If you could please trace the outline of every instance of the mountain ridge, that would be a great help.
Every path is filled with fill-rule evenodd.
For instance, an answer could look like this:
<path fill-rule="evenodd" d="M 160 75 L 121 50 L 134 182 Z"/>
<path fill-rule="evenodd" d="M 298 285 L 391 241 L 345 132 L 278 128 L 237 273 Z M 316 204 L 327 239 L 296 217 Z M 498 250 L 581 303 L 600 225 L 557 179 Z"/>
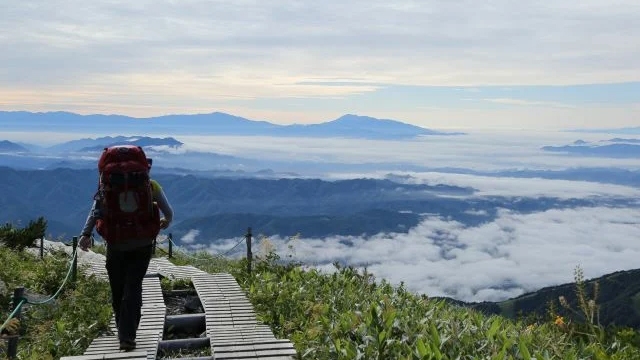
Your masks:
<path fill-rule="evenodd" d="M 17 143 L 6 140 L 0 140 L 0 152 L 21 153 L 31 152 L 25 147 Z"/>
<path fill-rule="evenodd" d="M 459 132 L 441 132 L 395 120 L 348 114 L 342 116 L 337 119 L 314 124 L 301 124 L 281 125 L 262 120 L 253 120 L 222 112 L 216 112 L 201 114 L 181 114 L 139 118 L 122 115 L 105 115 L 101 114 L 83 115 L 70 112 L 52 112 L 0 111 L 0 121 L 8 130 L 21 131 L 37 128 L 45 130 L 55 129 L 62 132 L 102 132 L 121 133 L 126 131 L 149 134 L 150 132 L 169 133 L 176 135 L 196 134 L 201 135 L 293 136 L 320 137 L 337 137 L 387 139 L 409 138 L 430 135 L 465 135 Z"/>
<path fill-rule="evenodd" d="M 590 300 L 593 296 L 594 283 L 598 282 L 599 292 L 597 298 L 592 300 L 600 307 L 599 320 L 603 326 L 617 325 L 631 327 L 635 329 L 640 329 L 640 282 L 640 269 L 631 269 L 612 272 L 595 278 L 584 280 L 586 295 Z M 514 319 L 524 316 L 539 318 L 544 318 L 548 316 L 549 302 L 555 302 L 557 311 L 563 310 L 558 303 L 559 296 L 563 296 L 573 309 L 578 309 L 576 290 L 576 281 L 557 285 L 544 287 L 503 301 L 493 302 L 465 302 L 445 297 L 441 299 L 453 304 L 478 310 L 488 315 L 499 315 Z M 566 311 L 565 317 L 578 321 L 584 321 L 571 312 Z"/>

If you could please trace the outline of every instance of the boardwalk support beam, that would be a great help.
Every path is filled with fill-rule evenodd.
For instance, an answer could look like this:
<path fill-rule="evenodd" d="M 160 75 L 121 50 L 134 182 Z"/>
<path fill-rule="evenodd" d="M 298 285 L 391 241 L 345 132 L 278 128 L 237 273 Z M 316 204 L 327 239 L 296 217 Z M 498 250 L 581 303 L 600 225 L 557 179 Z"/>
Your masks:
<path fill-rule="evenodd" d="M 171 315 L 166 316 L 165 321 L 165 333 L 178 333 L 183 332 L 194 333 L 198 334 L 206 331 L 206 322 L 204 313 L 199 313 L 197 314 L 193 314 Z"/>

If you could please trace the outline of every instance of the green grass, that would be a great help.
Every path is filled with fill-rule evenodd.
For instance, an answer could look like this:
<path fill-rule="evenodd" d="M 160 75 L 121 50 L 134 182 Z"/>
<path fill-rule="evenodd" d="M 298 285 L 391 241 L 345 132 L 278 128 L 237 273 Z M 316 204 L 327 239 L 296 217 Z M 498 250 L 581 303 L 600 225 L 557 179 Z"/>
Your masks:
<path fill-rule="evenodd" d="M 302 359 L 457 359 L 640 359 L 640 350 L 634 345 L 638 332 L 627 329 L 606 329 L 590 323 L 576 323 L 553 317 L 546 321 L 531 322 L 510 320 L 500 316 L 486 316 L 475 310 L 449 305 L 443 301 L 410 292 L 403 285 L 395 286 L 354 268 L 335 266 L 335 271 L 329 274 L 295 264 L 285 264 L 272 252 L 254 258 L 252 274 L 247 273 L 247 260 L 231 260 L 202 253 L 185 255 L 175 251 L 174 263 L 180 265 L 191 264 L 205 271 L 230 273 L 236 278 L 255 308 L 258 319 L 271 327 L 277 338 L 290 338 Z M 20 341 L 19 354 L 21 359 L 56 359 L 62 356 L 82 354 L 91 341 L 106 329 L 111 316 L 107 283 L 80 273 L 75 289 L 67 288 L 53 305 L 33 306 L 25 309 L 20 331 L 23 336 Z M 69 255 L 56 253 L 42 260 L 23 251 L 0 247 L 0 277 L 9 289 L 22 284 L 32 292 L 49 295 L 58 288 L 67 268 Z M 9 297 L 5 293 L 0 299 L 0 315 L 4 320 L 8 313 Z M 187 287 L 191 284 L 164 281 L 163 289 Z"/>
<path fill-rule="evenodd" d="M 335 272 L 327 274 L 295 264 L 282 264 L 275 253 L 256 259 L 251 277 L 246 270 L 246 260 L 230 261 L 200 253 L 197 261 L 177 253 L 172 261 L 177 264 L 191 264 L 209 272 L 227 272 L 234 275 L 254 305 L 259 320 L 269 325 L 277 337 L 291 339 L 302 359 L 567 359 L 640 359 L 640 350 L 633 344 L 638 332 L 627 329 L 605 329 L 593 324 L 565 323 L 551 317 L 546 321 L 531 322 L 515 321 L 499 316 L 486 316 L 474 310 L 449 305 L 442 301 L 409 292 L 403 285 L 395 287 L 384 281 L 376 281 L 373 276 L 349 267 L 336 267 Z"/>
<path fill-rule="evenodd" d="M 109 290 L 107 282 L 83 274 L 81 267 L 74 287 L 67 285 L 57 299 L 50 304 L 40 305 L 23 305 L 22 318 L 19 330 L 21 337 L 19 341 L 18 359 L 39 360 L 58 359 L 63 356 L 72 355 L 81 355 L 93 339 L 106 330 L 111 316 Z M 61 285 L 66 276 L 69 265 L 70 256 L 63 252 L 55 252 L 41 260 L 37 257 L 25 251 L 15 250 L 0 245 L 0 278 L 7 286 L 9 293 L 0 295 L 0 318 L 2 322 L 7 318 L 12 292 L 15 287 L 24 286 L 27 290 L 27 297 L 32 298 L 34 293 L 46 298 L 54 294 Z"/>

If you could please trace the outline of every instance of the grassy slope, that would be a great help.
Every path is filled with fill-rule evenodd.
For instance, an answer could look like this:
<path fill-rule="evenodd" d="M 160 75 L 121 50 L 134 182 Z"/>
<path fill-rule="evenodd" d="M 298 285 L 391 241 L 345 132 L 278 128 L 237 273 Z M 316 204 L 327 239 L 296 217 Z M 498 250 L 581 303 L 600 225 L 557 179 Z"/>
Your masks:
<path fill-rule="evenodd" d="M 638 302 L 634 300 L 640 296 L 640 269 L 625 271 L 620 271 L 597 278 L 598 292 L 594 294 L 596 280 L 586 281 L 585 286 L 591 297 L 596 295 L 601 308 L 599 313 L 600 323 L 635 328 L 640 328 L 640 307 Z M 542 316 L 547 313 L 547 304 L 551 301 L 557 300 L 560 296 L 564 296 L 572 307 L 578 307 L 574 284 L 565 284 L 559 286 L 549 287 L 498 304 L 503 311 L 503 315 L 514 317 L 521 313 Z M 576 320 L 580 320 L 580 316 L 572 316 Z M 511 315 L 507 310 L 511 306 Z"/>
<path fill-rule="evenodd" d="M 19 359 L 40 360 L 58 359 L 67 355 L 81 355 L 95 337 L 107 329 L 111 314 L 108 284 L 92 276 L 87 278 L 81 271 L 77 278 L 75 289 L 65 285 L 62 292 L 54 303 L 43 305 L 29 305 L 23 306 L 18 355 Z M 42 260 L 25 251 L 19 252 L 0 245 L 0 278 L 6 285 L 10 294 L 0 294 L 0 321 L 4 322 L 7 317 L 13 288 L 23 286 L 27 289 L 26 296 L 31 300 L 39 299 L 44 300 L 57 291 L 67 274 L 70 257 L 63 252 L 56 252 Z M 0 359 L 4 356 L 0 350 Z"/>
<path fill-rule="evenodd" d="M 622 329 L 605 330 L 595 325 L 564 322 L 560 319 L 528 323 L 510 320 L 500 316 L 487 316 L 475 310 L 450 305 L 445 302 L 410 293 L 402 286 L 394 287 L 383 281 L 376 282 L 372 276 L 349 268 L 339 268 L 332 274 L 322 274 L 317 271 L 293 265 L 281 266 L 277 256 L 272 253 L 254 264 L 253 276 L 247 276 L 245 261 L 231 262 L 202 254 L 200 261 L 180 256 L 173 260 L 178 264 L 193 264 L 208 272 L 224 271 L 232 273 L 247 292 L 261 321 L 269 324 L 277 336 L 291 339 L 302 357 L 310 359 L 479 359 L 640 359 L 640 350 L 632 344 L 637 336 L 635 332 Z"/>
<path fill-rule="evenodd" d="M 324 274 L 293 265 L 281 266 L 276 255 L 271 254 L 255 262 L 252 277 L 247 274 L 245 260 L 233 261 L 200 254 L 198 260 L 178 255 L 173 261 L 177 264 L 192 264 L 211 272 L 228 272 L 234 275 L 253 303 L 260 320 L 270 325 L 277 336 L 291 339 L 303 359 L 531 359 L 640 359 L 640 351 L 630 344 L 634 334 L 622 331 L 609 335 L 597 327 L 548 321 L 530 324 L 509 320 L 499 316 L 485 316 L 479 312 L 410 293 L 402 286 L 396 287 L 350 268 L 339 268 L 332 274 Z M 80 275 L 76 289 L 65 291 L 55 306 L 36 306 L 26 310 L 22 329 L 25 336 L 20 344 L 21 359 L 54 359 L 66 355 L 80 354 L 95 336 L 105 330 L 110 316 L 107 284 Z M 0 246 L 0 278 L 7 283 L 9 289 L 20 284 L 37 293 L 52 294 L 64 276 L 68 257 L 59 253 L 44 261 Z M 8 299 L 5 295 L 2 300 L 2 318 L 7 317 Z"/>

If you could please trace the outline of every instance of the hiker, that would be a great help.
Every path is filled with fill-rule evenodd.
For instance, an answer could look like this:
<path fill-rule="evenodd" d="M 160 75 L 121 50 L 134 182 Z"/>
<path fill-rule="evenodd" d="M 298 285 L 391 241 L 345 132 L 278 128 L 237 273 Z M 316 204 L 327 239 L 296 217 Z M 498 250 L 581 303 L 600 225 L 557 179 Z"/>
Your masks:
<path fill-rule="evenodd" d="M 136 334 L 141 317 L 142 297 L 142 283 L 151 259 L 153 242 L 161 229 L 166 229 L 172 221 L 173 211 L 159 183 L 148 176 L 153 160 L 146 157 L 141 147 L 126 145 L 105 148 L 98 164 L 100 176 L 99 187 L 79 240 L 79 246 L 85 252 L 89 247 L 94 226 L 106 243 L 106 267 L 112 295 L 112 305 L 118 331 L 120 350 L 133 350 L 136 346 Z"/>

